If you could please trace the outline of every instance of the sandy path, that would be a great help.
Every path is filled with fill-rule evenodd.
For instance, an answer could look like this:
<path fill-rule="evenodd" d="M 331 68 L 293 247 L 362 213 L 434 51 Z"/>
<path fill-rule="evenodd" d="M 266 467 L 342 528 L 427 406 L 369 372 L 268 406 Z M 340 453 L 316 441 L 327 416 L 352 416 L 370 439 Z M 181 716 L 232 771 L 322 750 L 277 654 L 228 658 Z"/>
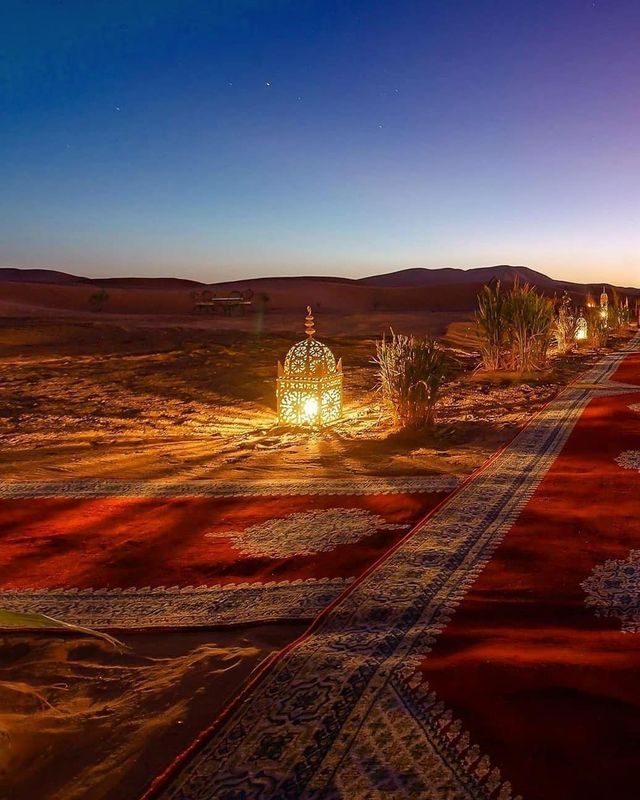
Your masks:
<path fill-rule="evenodd" d="M 136 800 L 150 779 L 164 770 L 171 761 L 205 727 L 256 666 L 272 651 L 280 648 L 302 631 L 303 624 L 279 624 L 216 632 L 188 632 L 119 636 L 128 649 L 120 654 L 99 641 L 85 638 L 14 635 L 0 637 L 0 733 L 6 745 L 0 764 L 0 797 L 16 800 L 70 800 L 112 798 Z"/>
<path fill-rule="evenodd" d="M 276 427 L 274 369 L 298 334 L 282 332 L 257 335 L 242 331 L 177 327 L 149 328 L 102 319 L 95 321 L 5 321 L 0 328 L 0 478 L 27 480 L 97 477 L 197 479 L 258 477 L 285 478 L 298 468 L 317 478 L 351 475 L 468 474 L 520 427 L 529 414 L 553 396 L 566 379 L 583 367 L 584 355 L 562 364 L 562 369 L 522 386 L 505 379 L 479 382 L 462 370 L 444 392 L 436 434 L 394 434 L 380 406 L 371 359 L 375 344 L 371 337 L 330 336 L 326 340 L 345 363 L 345 419 L 331 429 L 315 434 L 289 432 Z M 473 347 L 468 323 L 458 322 L 449 328 L 449 339 L 458 349 L 461 370 L 470 362 L 462 346 Z M 410 328 L 414 315 L 384 321 L 399 330 Z M 422 325 L 443 329 L 444 318 Z"/>

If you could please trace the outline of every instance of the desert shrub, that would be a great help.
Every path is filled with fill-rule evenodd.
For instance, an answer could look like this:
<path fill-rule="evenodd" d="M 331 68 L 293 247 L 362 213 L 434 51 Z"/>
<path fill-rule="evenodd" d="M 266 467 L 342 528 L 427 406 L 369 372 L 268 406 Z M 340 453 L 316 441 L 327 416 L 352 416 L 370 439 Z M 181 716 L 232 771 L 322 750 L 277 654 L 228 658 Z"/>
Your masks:
<path fill-rule="evenodd" d="M 630 316 L 628 304 L 623 301 L 615 287 L 612 287 L 612 294 L 613 298 L 612 305 L 609 306 L 608 321 L 610 330 L 619 330 L 629 324 L 630 320 Z"/>
<path fill-rule="evenodd" d="M 625 304 L 621 305 L 617 308 L 618 317 L 618 321 L 619 327 L 626 327 L 630 325 L 631 319 L 630 309 L 627 301 Z"/>
<path fill-rule="evenodd" d="M 478 306 L 475 317 L 481 340 L 481 351 L 482 365 L 485 370 L 492 371 L 502 368 L 508 327 L 507 296 L 501 289 L 500 280 L 493 285 L 485 285 L 478 297 Z"/>
<path fill-rule="evenodd" d="M 94 293 L 89 296 L 89 305 L 92 311 L 99 312 L 103 310 L 105 305 L 109 298 L 108 294 L 105 289 L 101 289 Z"/>
<path fill-rule="evenodd" d="M 503 293 L 499 281 L 493 286 L 485 286 L 479 296 L 476 318 L 481 341 L 482 366 L 488 370 L 506 369 L 523 372 L 541 369 L 546 365 L 548 348 L 551 340 L 554 315 L 554 302 L 537 292 L 533 286 L 516 281 L 508 293 Z"/>
<path fill-rule="evenodd" d="M 383 336 L 382 340 L 376 341 L 376 357 L 372 360 L 378 367 L 377 382 L 385 404 L 391 413 L 395 424 L 404 427 L 431 427 L 435 420 L 435 413 L 441 387 L 446 377 L 448 369 L 448 359 L 444 350 L 433 339 L 396 334 L 392 330 L 390 337 Z"/>
<path fill-rule="evenodd" d="M 610 288 L 611 295 L 611 300 L 606 307 L 606 316 L 609 333 L 617 330 L 621 327 L 620 322 L 619 305 L 620 307 L 620 297 L 614 286 Z"/>
<path fill-rule="evenodd" d="M 588 340 L 594 347 L 605 347 L 608 341 L 609 331 L 609 312 L 607 309 L 603 314 L 603 310 L 600 306 L 592 305 L 586 308 L 586 313 L 588 336 Z"/>
<path fill-rule="evenodd" d="M 570 295 L 565 291 L 558 306 L 553 326 L 553 336 L 559 353 L 563 354 L 569 352 L 573 347 L 575 343 L 575 329 L 576 323 L 573 305 Z"/>
<path fill-rule="evenodd" d="M 508 333 L 511 355 L 511 368 L 519 372 L 527 372 L 544 368 L 547 362 L 547 353 L 550 343 L 554 313 L 553 301 L 537 292 L 534 287 L 528 284 L 521 285 L 516 281 L 508 296 Z"/>

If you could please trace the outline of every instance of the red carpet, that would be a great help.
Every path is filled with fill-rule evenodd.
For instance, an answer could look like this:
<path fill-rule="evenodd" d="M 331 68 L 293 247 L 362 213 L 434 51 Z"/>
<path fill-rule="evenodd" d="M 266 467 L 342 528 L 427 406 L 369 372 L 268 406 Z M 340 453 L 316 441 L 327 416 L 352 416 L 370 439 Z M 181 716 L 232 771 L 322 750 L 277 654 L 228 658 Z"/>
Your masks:
<path fill-rule="evenodd" d="M 627 383 L 640 386 L 640 354 L 633 354 L 628 357 L 622 362 L 614 373 L 612 379 L 623 383 Z"/>
<path fill-rule="evenodd" d="M 95 600 L 107 600 L 115 614 L 112 621 L 115 627 L 146 626 L 145 611 L 153 626 L 251 621 L 280 616 L 268 594 L 287 592 L 283 613 L 286 618 L 296 614 L 294 594 L 298 593 L 302 618 L 314 616 L 356 577 L 400 539 L 422 516 L 446 497 L 445 491 L 381 494 L 292 495 L 241 497 L 131 497 L 0 499 L 0 589 L 4 606 L 18 610 L 29 608 L 83 624 L 108 626 L 110 610 L 103 604 L 97 610 Z M 194 595 L 182 590 L 195 586 L 199 603 L 208 602 L 210 613 L 177 610 L 181 604 L 194 602 Z M 114 590 L 126 590 L 122 597 L 134 606 L 125 614 Z M 174 593 L 172 599 L 158 589 L 169 586 Z M 97 590 L 80 596 L 75 590 Z M 84 596 L 86 613 L 78 605 Z"/>
<path fill-rule="evenodd" d="M 483 752 L 488 753 L 523 797 L 544 800 L 635 798 L 637 787 L 632 777 L 640 767 L 640 646 L 637 634 L 623 633 L 618 617 L 597 617 L 586 601 L 584 585 L 598 566 L 612 559 L 624 563 L 633 548 L 640 548 L 640 472 L 621 468 L 615 460 L 624 449 L 640 450 L 640 415 L 629 408 L 640 395 L 620 394 L 591 400 L 560 456 L 458 610 L 420 670 L 438 696 L 463 723 Z M 640 586 L 640 573 L 636 567 L 636 592 Z M 624 381 L 633 375 L 626 368 Z"/>
<path fill-rule="evenodd" d="M 350 587 L 302 638 L 284 651 L 156 784 L 147 796 L 164 800 L 231 800 L 235 798 L 427 798 L 433 800 L 636 800 L 640 763 L 640 394 L 619 384 L 640 385 L 640 340 L 638 336 L 625 352 L 607 358 L 543 410 L 513 443 Z"/>

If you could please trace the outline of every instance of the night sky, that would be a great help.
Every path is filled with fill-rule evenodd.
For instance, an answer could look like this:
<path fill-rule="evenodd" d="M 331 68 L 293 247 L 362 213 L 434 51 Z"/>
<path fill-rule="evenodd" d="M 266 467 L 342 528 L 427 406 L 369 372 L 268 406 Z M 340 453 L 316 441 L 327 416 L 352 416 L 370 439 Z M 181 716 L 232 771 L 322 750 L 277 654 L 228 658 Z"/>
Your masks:
<path fill-rule="evenodd" d="M 57 2 L 3 0 L 0 30 L 0 265 L 56 268 L 87 275 L 174 275 L 209 280 L 275 274 L 334 274 L 354 277 L 413 266 L 477 266 L 498 263 L 525 264 L 564 279 L 640 284 L 640 0 L 455 0 L 423 1 L 191 0 L 61 0 Z"/>

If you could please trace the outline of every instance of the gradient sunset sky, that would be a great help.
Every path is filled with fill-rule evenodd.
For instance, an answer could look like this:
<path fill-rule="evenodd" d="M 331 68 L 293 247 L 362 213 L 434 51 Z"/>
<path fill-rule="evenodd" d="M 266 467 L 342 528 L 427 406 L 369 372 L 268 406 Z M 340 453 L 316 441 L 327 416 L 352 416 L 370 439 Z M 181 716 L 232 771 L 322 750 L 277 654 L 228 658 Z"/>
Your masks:
<path fill-rule="evenodd" d="M 412 266 L 476 266 L 500 263 L 524 264 L 564 279 L 640 285 L 640 0 L 441 0 L 437 2 L 318 0 L 152 0 L 71 0 L 23 2 L 7 0 L 0 29 L 0 266 L 56 268 L 87 275 L 174 275 L 210 281 L 264 275 L 334 274 L 355 277 Z"/>

